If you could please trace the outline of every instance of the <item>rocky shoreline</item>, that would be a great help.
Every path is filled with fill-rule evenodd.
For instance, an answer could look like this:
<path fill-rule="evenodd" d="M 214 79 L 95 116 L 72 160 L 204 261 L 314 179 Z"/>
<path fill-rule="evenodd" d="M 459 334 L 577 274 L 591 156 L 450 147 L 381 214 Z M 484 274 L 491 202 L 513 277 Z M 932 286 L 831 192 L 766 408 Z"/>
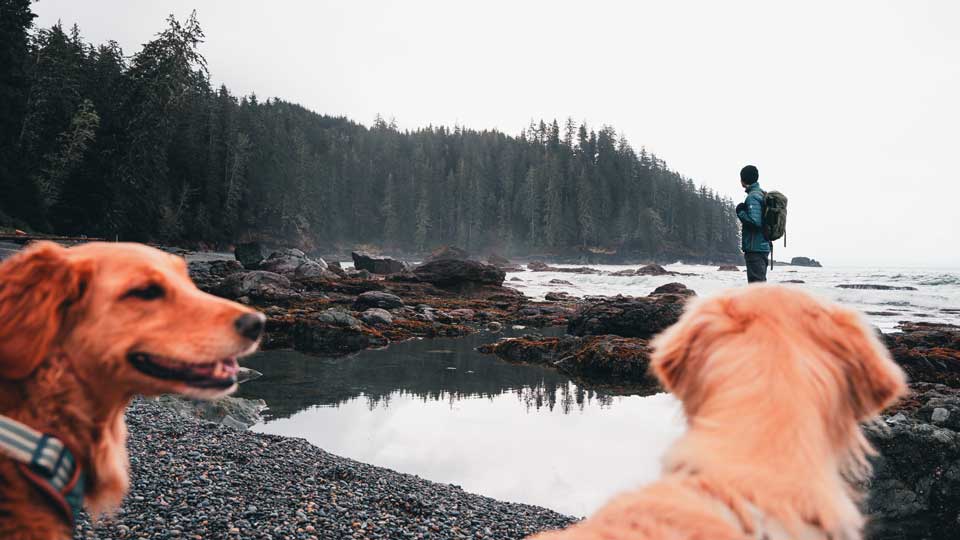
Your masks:
<path fill-rule="evenodd" d="M 231 265 L 228 272 L 208 271 L 210 279 L 194 275 L 202 288 L 258 306 L 270 316 L 265 348 L 286 347 L 313 354 L 345 354 L 414 337 L 459 336 L 489 325 L 493 329 L 509 324 L 538 327 L 566 326 L 568 336 L 545 338 L 537 334 L 502 340 L 481 349 L 509 361 L 543 364 L 559 370 L 584 385 L 618 394 L 650 394 L 662 391 L 648 372 L 650 339 L 678 319 L 688 298 L 696 294 L 678 282 L 664 285 L 646 297 L 589 297 L 578 299 L 562 294 L 550 294 L 544 302 L 533 301 L 503 284 L 506 272 L 495 264 L 440 257 L 413 269 L 401 262 L 354 253 L 357 269 L 346 271 L 319 261 L 322 275 L 298 275 L 298 269 L 315 263 L 301 253 L 291 250 L 266 256 L 264 262 L 287 272 L 235 288 L 263 270 Z M 902 523 L 925 523 L 925 527 L 911 526 L 908 538 L 936 538 L 945 531 L 954 538 L 960 531 L 960 327 L 947 325 L 904 323 L 898 332 L 882 336 L 911 379 L 912 394 L 867 433 L 881 451 L 865 508 L 873 519 L 870 538 L 896 538 Z M 672 275 L 654 264 L 621 275 Z M 529 264 L 529 271 L 559 271 L 558 267 L 536 262 Z M 567 273 L 598 273 L 590 267 L 563 268 Z M 293 257 L 293 261 L 278 265 L 276 258 Z M 505 260 L 493 260 L 502 265 L 512 264 Z"/>
<path fill-rule="evenodd" d="M 534 531 L 564 525 L 573 519 L 543 509 L 495 501 L 446 486 L 333 456 L 303 441 L 252 434 L 241 429 L 257 421 L 262 403 L 239 400 L 205 404 L 162 398 L 158 401 L 137 400 L 129 412 L 134 489 L 117 519 L 94 530 L 86 521 L 76 538 L 184 537 L 189 538 L 519 538 Z M 448 250 L 417 268 L 391 258 L 354 253 L 355 268 L 346 269 L 289 249 L 265 253 L 257 246 L 238 247 L 235 260 L 190 260 L 190 274 L 201 289 L 257 307 L 269 315 L 264 349 L 287 348 L 325 356 L 344 355 L 418 337 L 456 336 L 513 325 L 529 327 L 566 326 L 568 336 L 560 337 L 527 336 L 502 340 L 481 349 L 509 361 L 544 364 L 564 373 L 581 384 L 616 394 L 650 394 L 662 391 L 648 372 L 650 338 L 677 320 L 692 291 L 679 283 L 665 284 L 646 297 L 574 297 L 554 292 L 538 302 L 505 285 L 505 272 L 523 269 L 506 259 L 491 257 L 487 263 L 457 258 Z M 953 538 L 960 535 L 960 327 L 939 324 L 903 323 L 899 331 L 882 336 L 911 379 L 911 395 L 867 431 L 880 452 L 864 506 L 872 518 L 868 539 Z M 652 264 L 616 275 L 677 275 Z M 557 271 L 562 269 L 534 261 L 528 271 Z M 590 267 L 563 268 L 566 273 L 600 273 Z"/>

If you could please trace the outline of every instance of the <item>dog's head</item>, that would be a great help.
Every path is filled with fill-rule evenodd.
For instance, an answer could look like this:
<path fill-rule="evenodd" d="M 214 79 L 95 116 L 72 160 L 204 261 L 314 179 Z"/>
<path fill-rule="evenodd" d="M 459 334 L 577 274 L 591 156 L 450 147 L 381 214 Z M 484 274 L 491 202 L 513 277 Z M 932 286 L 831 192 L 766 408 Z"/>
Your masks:
<path fill-rule="evenodd" d="M 0 265 L 0 379 L 21 379 L 30 375 L 43 359 L 56 352 L 65 354 L 80 376 L 106 393 L 137 394 L 179 393 L 200 398 L 212 398 L 227 394 L 236 388 L 237 358 L 255 350 L 264 325 L 264 315 L 244 306 L 199 291 L 189 278 L 184 259 L 144 245 L 117 243 L 90 243 L 67 249 L 51 242 L 37 242 Z"/>
<path fill-rule="evenodd" d="M 787 404 L 808 407 L 812 415 L 819 411 L 826 424 L 842 426 L 835 435 L 847 436 L 851 424 L 872 418 L 906 391 L 905 376 L 872 330 L 855 311 L 830 302 L 817 299 L 797 288 L 767 285 L 753 285 L 732 290 L 692 303 L 679 322 L 657 337 L 653 344 L 652 368 L 665 387 L 683 401 L 688 417 L 695 417 L 705 403 L 731 404 L 743 400 L 742 405 L 754 409 L 768 403 L 778 407 Z"/>

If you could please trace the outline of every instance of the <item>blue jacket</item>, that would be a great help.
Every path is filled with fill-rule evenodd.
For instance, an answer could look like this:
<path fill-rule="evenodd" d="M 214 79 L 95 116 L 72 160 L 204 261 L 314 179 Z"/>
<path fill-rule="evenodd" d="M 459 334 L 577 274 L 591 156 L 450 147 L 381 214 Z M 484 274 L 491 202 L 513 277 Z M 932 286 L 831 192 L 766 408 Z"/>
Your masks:
<path fill-rule="evenodd" d="M 744 202 L 745 207 L 736 213 L 742 224 L 742 251 L 747 252 L 770 253 L 771 249 L 770 243 L 764 236 L 762 230 L 762 208 L 763 194 L 758 181 L 746 188 L 747 196 Z"/>

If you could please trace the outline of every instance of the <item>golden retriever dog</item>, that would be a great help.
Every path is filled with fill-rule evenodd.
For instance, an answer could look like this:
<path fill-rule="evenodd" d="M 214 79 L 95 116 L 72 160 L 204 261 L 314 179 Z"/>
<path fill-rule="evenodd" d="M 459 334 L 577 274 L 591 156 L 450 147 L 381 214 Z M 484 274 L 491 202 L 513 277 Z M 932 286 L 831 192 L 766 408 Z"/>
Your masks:
<path fill-rule="evenodd" d="M 664 457 L 662 478 L 650 485 L 616 497 L 593 516 L 565 530 L 536 535 L 536 540 L 809 540 L 859 540 L 864 522 L 858 507 L 859 494 L 854 485 L 870 473 L 867 456 L 874 452 L 859 427 L 906 392 L 905 376 L 867 324 L 853 310 L 815 298 L 799 289 L 766 285 L 752 285 L 691 303 L 679 322 L 655 339 L 651 367 L 664 386 L 682 402 L 689 429 Z"/>
<path fill-rule="evenodd" d="M 73 515 L 81 500 L 93 516 L 116 510 L 129 487 L 124 409 L 134 396 L 173 393 L 207 399 L 226 395 L 236 389 L 237 358 L 252 352 L 259 343 L 265 316 L 247 307 L 203 293 L 190 281 L 184 259 L 144 245 L 120 243 L 89 243 L 67 249 L 51 242 L 37 242 L 0 264 L 0 429 L 0 439 L 8 443 L 0 452 L 0 538 L 7 540 L 56 540 L 71 538 Z M 36 449 L 29 433 L 44 434 Z M 36 463 L 23 463 L 32 450 Z"/>

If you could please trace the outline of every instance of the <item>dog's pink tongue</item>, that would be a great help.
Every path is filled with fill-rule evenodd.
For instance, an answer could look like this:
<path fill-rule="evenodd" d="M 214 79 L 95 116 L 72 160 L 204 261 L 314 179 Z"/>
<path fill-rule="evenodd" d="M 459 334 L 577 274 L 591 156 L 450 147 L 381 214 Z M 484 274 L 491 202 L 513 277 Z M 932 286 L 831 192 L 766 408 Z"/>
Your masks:
<path fill-rule="evenodd" d="M 214 377 L 219 378 L 224 378 L 236 376 L 239 368 L 237 360 L 234 358 L 229 358 L 221 361 L 216 364 L 216 372 L 214 373 Z"/>

